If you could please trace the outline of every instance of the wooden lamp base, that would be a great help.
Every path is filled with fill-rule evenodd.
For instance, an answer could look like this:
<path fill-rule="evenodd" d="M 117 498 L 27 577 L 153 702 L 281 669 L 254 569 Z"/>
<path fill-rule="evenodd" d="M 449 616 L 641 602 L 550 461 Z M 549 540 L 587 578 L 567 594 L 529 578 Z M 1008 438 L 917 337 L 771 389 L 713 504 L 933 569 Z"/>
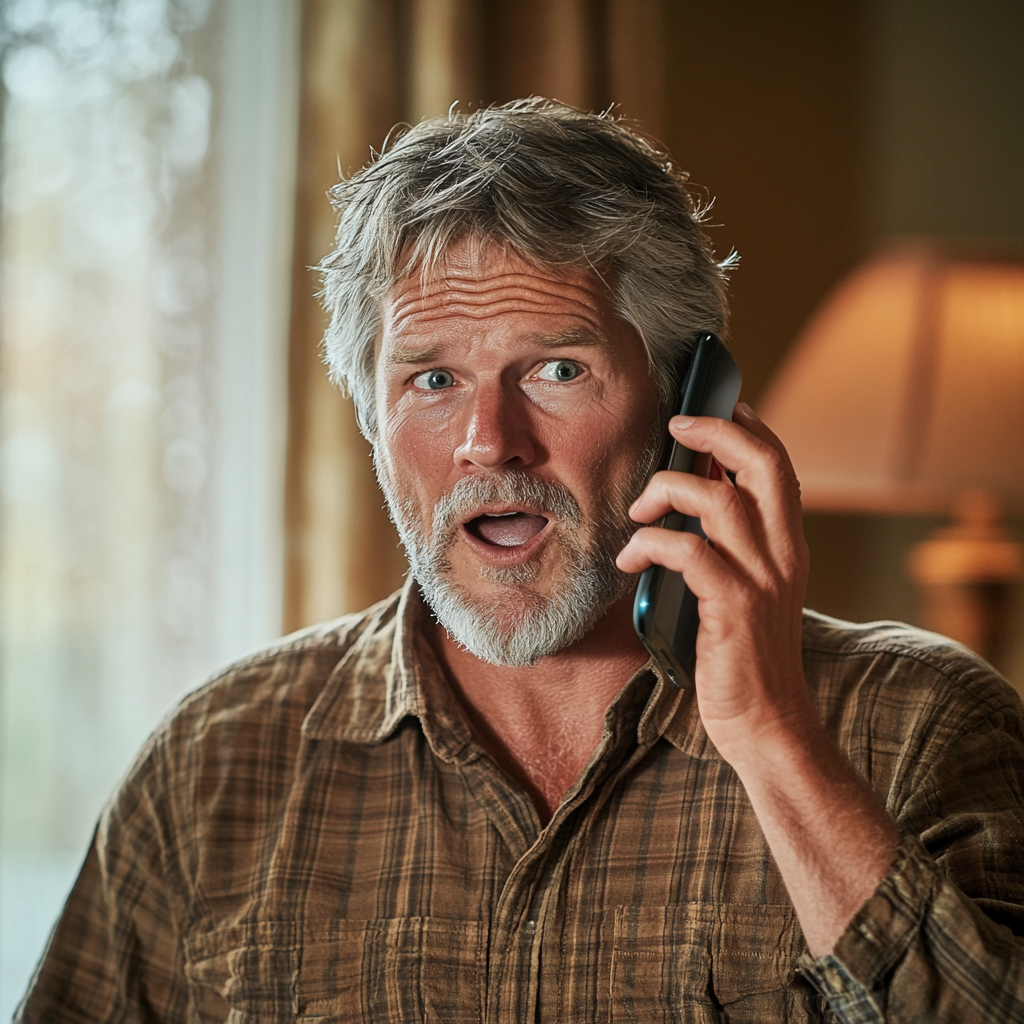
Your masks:
<path fill-rule="evenodd" d="M 1014 590 L 1024 577 L 1024 546 L 1000 524 L 1001 512 L 998 501 L 985 492 L 971 491 L 963 494 L 954 504 L 954 526 L 936 531 L 926 540 L 913 548 L 908 559 L 909 571 L 918 588 L 923 626 L 961 642 L 991 662 L 1002 654 L 1011 599 Z"/>

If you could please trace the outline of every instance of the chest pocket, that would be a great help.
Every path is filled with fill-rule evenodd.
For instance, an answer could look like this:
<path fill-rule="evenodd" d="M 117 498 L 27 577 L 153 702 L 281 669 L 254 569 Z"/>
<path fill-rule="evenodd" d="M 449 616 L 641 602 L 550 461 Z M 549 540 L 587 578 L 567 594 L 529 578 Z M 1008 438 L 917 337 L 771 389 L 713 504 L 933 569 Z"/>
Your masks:
<path fill-rule="evenodd" d="M 481 939 L 479 924 L 433 918 L 406 918 L 358 922 L 338 922 L 324 939 L 310 941 L 303 946 L 296 987 L 298 1019 L 309 1024 L 341 1024 L 376 1020 L 406 1024 L 428 1021 L 468 1024 L 482 1019 Z"/>
<path fill-rule="evenodd" d="M 222 1022 L 229 1024 L 248 1024 L 252 1022 L 293 1020 L 291 982 L 295 968 L 297 948 L 295 927 L 287 922 L 261 922 L 256 924 L 231 926 L 189 936 L 185 942 L 185 971 L 189 986 L 190 1002 L 190 1019 L 199 1024 Z"/>
<path fill-rule="evenodd" d="M 790 907 L 692 904 L 667 907 L 620 907 L 615 912 L 610 991 L 610 1021 L 660 1024 L 762 1024 L 766 1021 L 819 1022 L 834 1020 L 809 984 L 793 972 L 793 965 L 804 948 L 794 913 Z"/>
<path fill-rule="evenodd" d="M 430 918 L 324 922 L 304 928 L 299 942 L 294 925 L 272 922 L 219 930 L 185 943 L 195 1019 L 202 1022 L 225 1021 L 229 1024 L 248 1024 L 295 1021 L 305 1024 L 344 1024 L 378 1020 L 396 1024 L 431 1021 L 467 1024 L 482 1018 L 481 929 L 477 923 Z"/>

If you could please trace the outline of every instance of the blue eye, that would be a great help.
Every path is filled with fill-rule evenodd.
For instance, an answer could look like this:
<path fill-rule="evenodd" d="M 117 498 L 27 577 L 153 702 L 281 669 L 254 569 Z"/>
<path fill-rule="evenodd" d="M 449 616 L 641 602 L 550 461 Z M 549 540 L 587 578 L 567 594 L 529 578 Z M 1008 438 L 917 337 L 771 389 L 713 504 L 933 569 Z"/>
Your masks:
<path fill-rule="evenodd" d="M 425 390 L 439 390 L 451 387 L 455 382 L 454 376 L 450 371 L 443 369 L 432 369 L 417 376 L 413 382 L 415 387 Z"/>
<path fill-rule="evenodd" d="M 536 375 L 544 380 L 561 383 L 572 381 L 583 373 L 583 367 L 574 360 L 556 360 L 545 364 Z"/>

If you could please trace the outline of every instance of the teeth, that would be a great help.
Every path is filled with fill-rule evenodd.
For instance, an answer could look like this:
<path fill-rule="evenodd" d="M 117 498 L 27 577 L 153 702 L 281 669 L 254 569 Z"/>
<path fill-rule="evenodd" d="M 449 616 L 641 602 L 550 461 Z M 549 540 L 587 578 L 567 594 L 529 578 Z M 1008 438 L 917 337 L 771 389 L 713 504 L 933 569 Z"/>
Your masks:
<path fill-rule="evenodd" d="M 498 518 L 512 516 L 518 514 L 515 510 L 510 512 L 502 513 L 485 513 L 484 515 L 489 518 Z"/>

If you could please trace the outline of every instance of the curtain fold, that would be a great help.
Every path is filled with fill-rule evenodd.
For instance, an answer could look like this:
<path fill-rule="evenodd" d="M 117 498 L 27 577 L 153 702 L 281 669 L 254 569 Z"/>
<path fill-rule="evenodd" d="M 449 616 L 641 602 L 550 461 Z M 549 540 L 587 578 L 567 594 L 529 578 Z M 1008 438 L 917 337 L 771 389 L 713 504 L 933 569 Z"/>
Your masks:
<path fill-rule="evenodd" d="M 368 160 L 371 145 L 379 145 L 402 111 L 397 24 L 400 5 L 383 0 L 305 0 L 303 11 L 299 139 L 289 369 L 289 429 L 286 480 L 285 629 L 291 629 L 365 606 L 390 591 L 400 580 L 402 561 L 394 532 L 381 510 L 382 500 L 373 477 L 368 445 L 357 430 L 352 405 L 328 381 L 319 348 L 326 320 L 314 293 L 320 285 L 311 269 L 331 248 L 335 221 L 326 194 L 341 172 L 350 173 Z"/>

